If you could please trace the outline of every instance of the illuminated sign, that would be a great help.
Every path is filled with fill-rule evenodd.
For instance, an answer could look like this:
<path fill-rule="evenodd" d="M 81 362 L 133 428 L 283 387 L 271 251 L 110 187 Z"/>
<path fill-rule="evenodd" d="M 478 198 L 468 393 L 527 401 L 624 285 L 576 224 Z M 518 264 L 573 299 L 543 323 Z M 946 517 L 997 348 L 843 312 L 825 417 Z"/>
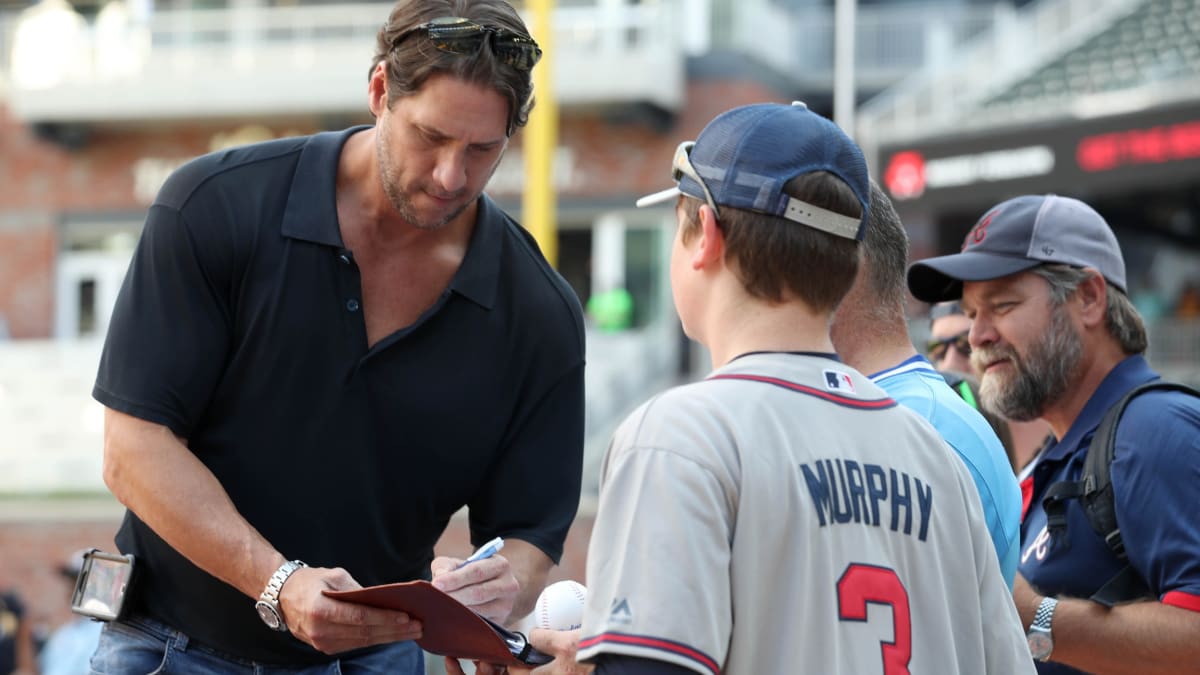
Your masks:
<path fill-rule="evenodd" d="M 1200 121 L 1191 121 L 1175 124 L 1112 132 L 1084 137 L 1078 144 L 1076 151 L 1076 160 L 1080 168 L 1087 172 L 1106 171 L 1126 166 L 1157 164 L 1180 160 L 1200 158 Z"/>
<path fill-rule="evenodd" d="M 884 182 L 892 196 L 899 200 L 914 199 L 921 196 L 926 189 L 960 187 L 986 182 L 995 182 L 1046 175 L 1053 171 L 1055 164 L 1055 153 L 1045 144 L 932 159 L 927 159 L 919 152 L 910 150 L 896 153 L 892 156 L 884 173 Z"/>

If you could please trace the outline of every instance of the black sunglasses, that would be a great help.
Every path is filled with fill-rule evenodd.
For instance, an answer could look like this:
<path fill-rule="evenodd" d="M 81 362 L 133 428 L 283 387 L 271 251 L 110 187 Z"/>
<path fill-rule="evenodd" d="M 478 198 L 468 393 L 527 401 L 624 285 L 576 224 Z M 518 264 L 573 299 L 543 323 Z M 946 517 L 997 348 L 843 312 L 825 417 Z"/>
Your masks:
<path fill-rule="evenodd" d="M 462 17 L 440 17 L 402 32 L 393 42 L 393 49 L 415 32 L 423 31 L 438 50 L 461 55 L 470 55 L 476 53 L 484 42 L 488 43 L 493 53 L 500 62 L 519 70 L 531 70 L 541 58 L 543 52 L 532 38 L 504 28 L 483 25 Z"/>
<path fill-rule="evenodd" d="M 926 345 L 926 351 L 931 361 L 939 361 L 944 358 L 948 349 L 953 347 L 965 356 L 970 356 L 971 352 L 971 348 L 968 337 L 969 331 L 965 331 L 956 335 L 947 338 L 939 339 L 930 339 Z"/>

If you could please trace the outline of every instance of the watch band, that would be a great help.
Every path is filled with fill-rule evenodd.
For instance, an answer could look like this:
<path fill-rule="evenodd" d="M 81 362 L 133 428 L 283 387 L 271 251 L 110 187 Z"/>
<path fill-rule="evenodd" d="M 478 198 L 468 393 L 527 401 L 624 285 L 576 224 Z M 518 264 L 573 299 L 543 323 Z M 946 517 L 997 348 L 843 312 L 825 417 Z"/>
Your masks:
<path fill-rule="evenodd" d="M 1027 633 L 1027 637 L 1033 658 L 1042 662 L 1048 661 L 1054 646 L 1051 627 L 1054 613 L 1058 602 L 1054 597 L 1045 597 L 1039 604 L 1032 622 Z"/>
<path fill-rule="evenodd" d="M 275 571 L 269 579 L 256 605 L 260 615 L 270 628 L 285 633 L 288 629 L 279 604 L 279 595 L 284 584 L 287 580 L 296 570 L 307 566 L 303 561 L 293 560 L 284 563 Z"/>
<path fill-rule="evenodd" d="M 1032 623 L 1030 629 L 1038 628 L 1050 632 L 1052 619 L 1058 602 L 1054 597 L 1045 597 L 1039 604 Z"/>

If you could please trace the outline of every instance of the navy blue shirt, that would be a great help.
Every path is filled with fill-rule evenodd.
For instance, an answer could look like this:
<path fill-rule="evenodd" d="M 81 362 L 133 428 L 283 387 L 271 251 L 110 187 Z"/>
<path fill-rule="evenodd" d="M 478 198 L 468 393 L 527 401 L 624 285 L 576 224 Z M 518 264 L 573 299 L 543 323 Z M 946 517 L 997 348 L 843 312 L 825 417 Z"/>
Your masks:
<path fill-rule="evenodd" d="M 1125 410 L 1117 429 L 1115 455 L 1111 470 L 1116 512 L 1130 562 L 1160 602 L 1200 612 L 1200 520 L 1187 515 L 1195 512 L 1200 486 L 1200 399 L 1178 392 L 1151 391 L 1134 398 Z M 1054 538 L 1048 535 L 1042 501 L 1046 488 L 1057 481 L 1078 481 L 1091 439 L 1105 412 L 1133 387 L 1159 377 L 1140 355 L 1125 358 L 1106 377 L 1062 439 L 1044 450 L 1022 485 L 1031 499 L 1021 527 L 1022 552 L 1018 571 L 1043 595 L 1088 598 L 1124 566 L 1089 524 L 1077 499 L 1067 501 L 1067 530 Z M 1082 672 L 1056 663 L 1040 663 L 1039 673 L 1061 675 Z"/>
<path fill-rule="evenodd" d="M 286 556 L 316 566 L 345 567 L 363 586 L 428 577 L 434 546 L 454 512 L 467 505 L 474 544 L 499 536 L 529 541 L 557 561 L 578 504 L 582 466 L 584 337 L 581 308 L 572 290 L 543 258 L 531 236 L 485 196 L 480 197 L 477 221 L 464 261 L 444 293 L 416 322 L 369 347 L 363 318 L 361 282 L 353 251 L 344 248 L 337 219 L 335 185 L 340 148 L 356 129 L 274 141 L 215 153 L 190 162 L 168 179 L 151 209 L 112 318 L 93 395 L 106 406 L 170 428 L 218 479 L 240 513 Z M 136 555 L 141 574 L 131 602 L 133 611 L 149 615 L 226 654 L 269 663 L 303 663 L 329 660 L 294 637 L 266 629 L 247 596 L 194 567 L 130 512 L 116 537 L 120 550 Z"/>

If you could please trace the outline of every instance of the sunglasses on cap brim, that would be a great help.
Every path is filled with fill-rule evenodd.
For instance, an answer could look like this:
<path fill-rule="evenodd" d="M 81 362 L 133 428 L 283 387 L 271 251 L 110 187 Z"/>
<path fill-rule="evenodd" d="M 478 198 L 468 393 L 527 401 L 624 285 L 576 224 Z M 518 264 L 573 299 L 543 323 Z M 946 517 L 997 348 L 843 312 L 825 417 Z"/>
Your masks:
<path fill-rule="evenodd" d="M 695 143 L 694 141 L 686 141 L 679 144 L 675 151 L 672 163 L 672 178 L 678 184 L 685 175 L 700 185 L 704 193 L 706 202 L 713 210 L 715 215 L 719 217 L 719 210 L 708 187 L 690 160 L 690 155 Z"/>

